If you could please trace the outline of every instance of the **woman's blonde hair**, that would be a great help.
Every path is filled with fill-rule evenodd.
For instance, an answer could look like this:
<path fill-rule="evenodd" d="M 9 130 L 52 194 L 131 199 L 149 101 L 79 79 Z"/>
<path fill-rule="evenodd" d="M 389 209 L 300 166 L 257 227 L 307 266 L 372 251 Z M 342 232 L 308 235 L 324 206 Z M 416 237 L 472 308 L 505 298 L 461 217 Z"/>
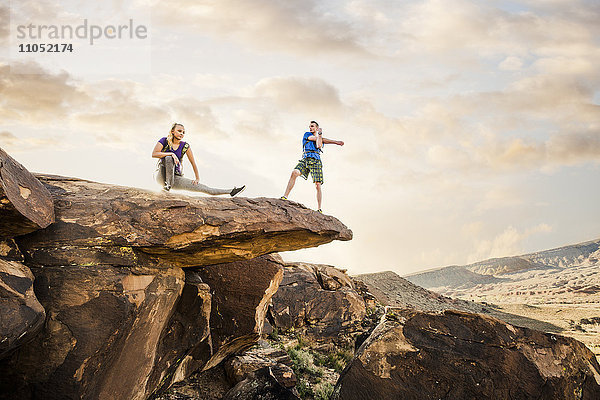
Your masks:
<path fill-rule="evenodd" d="M 173 133 L 176 126 L 180 126 L 184 127 L 182 124 L 178 123 L 174 123 L 168 135 L 167 136 L 167 141 L 169 149 L 172 149 L 173 147 L 173 139 L 174 135 Z"/>

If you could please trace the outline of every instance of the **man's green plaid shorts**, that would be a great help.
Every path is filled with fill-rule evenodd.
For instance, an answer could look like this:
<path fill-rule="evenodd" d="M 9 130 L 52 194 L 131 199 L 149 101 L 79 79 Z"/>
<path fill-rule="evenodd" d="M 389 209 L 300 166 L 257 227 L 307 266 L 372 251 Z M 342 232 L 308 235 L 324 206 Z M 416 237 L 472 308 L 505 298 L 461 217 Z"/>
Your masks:
<path fill-rule="evenodd" d="M 301 172 L 301 176 L 306 180 L 308 177 L 309 171 L 312 176 L 313 182 L 317 183 L 318 182 L 322 184 L 324 183 L 323 175 L 322 164 L 321 160 L 309 157 L 299 160 L 299 161 L 295 168 Z"/>

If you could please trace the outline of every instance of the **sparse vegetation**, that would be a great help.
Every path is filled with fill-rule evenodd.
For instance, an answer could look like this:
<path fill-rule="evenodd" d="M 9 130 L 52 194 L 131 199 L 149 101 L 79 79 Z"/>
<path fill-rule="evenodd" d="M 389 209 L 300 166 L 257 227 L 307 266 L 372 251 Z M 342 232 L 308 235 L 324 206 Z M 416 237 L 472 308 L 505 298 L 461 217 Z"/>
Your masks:
<path fill-rule="evenodd" d="M 314 399 L 317 400 L 329 400 L 334 390 L 334 385 L 328 382 L 323 382 L 316 384 L 313 391 L 314 393 Z"/>
<path fill-rule="evenodd" d="M 393 321 L 398 321 L 399 319 L 398 315 L 393 311 L 392 310 L 388 310 L 386 314 L 386 319 Z"/>
<path fill-rule="evenodd" d="M 352 360 L 353 354 L 352 348 L 348 348 L 344 349 L 337 349 L 328 353 L 325 355 L 319 355 L 315 362 L 319 365 L 332 369 L 338 373 L 341 373 L 348 363 Z"/>
<path fill-rule="evenodd" d="M 267 335 L 268 338 L 274 341 L 279 341 L 279 331 L 277 327 L 273 327 L 273 328 L 272 332 Z"/>
<path fill-rule="evenodd" d="M 288 350 L 288 354 L 292 360 L 294 372 L 298 375 L 307 375 L 313 377 L 321 377 L 323 374 L 315 363 L 313 354 L 306 350 L 293 348 Z"/>
<path fill-rule="evenodd" d="M 292 361 L 292 368 L 298 380 L 296 389 L 300 398 L 308 400 L 328 400 L 332 394 L 339 375 L 351 360 L 353 356 L 353 346 L 339 347 L 334 346 L 325 350 L 321 347 L 316 346 L 304 336 L 296 332 L 279 332 L 275 335 L 269 335 L 269 339 L 273 341 L 273 345 L 285 350 Z"/>
<path fill-rule="evenodd" d="M 600 324 L 600 317 L 594 317 L 590 318 L 584 318 L 580 320 L 580 324 L 592 325 L 596 324 Z"/>

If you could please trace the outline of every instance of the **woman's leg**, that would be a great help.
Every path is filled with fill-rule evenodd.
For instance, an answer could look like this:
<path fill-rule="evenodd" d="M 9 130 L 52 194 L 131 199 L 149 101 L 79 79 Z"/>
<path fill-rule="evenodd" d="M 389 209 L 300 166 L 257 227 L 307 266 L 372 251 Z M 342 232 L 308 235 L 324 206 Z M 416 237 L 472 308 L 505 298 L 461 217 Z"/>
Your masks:
<path fill-rule="evenodd" d="M 164 179 L 161 184 L 164 185 L 165 189 L 168 190 L 173 187 L 174 183 L 175 171 L 175 163 L 172 156 L 168 156 L 161 159 L 161 167 L 159 176 Z"/>
<path fill-rule="evenodd" d="M 173 189 L 189 190 L 190 191 L 200 192 L 212 195 L 230 194 L 232 191 L 232 189 L 222 189 L 212 188 L 207 186 L 200 183 L 196 184 L 193 183 L 193 180 L 176 175 L 175 174 L 174 179 Z"/>
<path fill-rule="evenodd" d="M 155 174 L 155 179 L 157 183 L 161 186 L 165 186 L 165 169 L 161 159 L 159 161 L 157 170 Z"/>

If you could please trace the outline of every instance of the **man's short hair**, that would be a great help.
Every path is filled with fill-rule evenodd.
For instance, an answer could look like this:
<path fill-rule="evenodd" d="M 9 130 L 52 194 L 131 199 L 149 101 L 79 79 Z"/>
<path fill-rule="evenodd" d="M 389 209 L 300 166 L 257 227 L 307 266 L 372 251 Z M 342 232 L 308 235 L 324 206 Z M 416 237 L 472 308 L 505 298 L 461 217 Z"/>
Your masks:
<path fill-rule="evenodd" d="M 313 123 L 318 127 L 319 126 L 318 122 L 317 122 L 313 120 L 314 121 L 309 122 L 312 124 Z"/>

